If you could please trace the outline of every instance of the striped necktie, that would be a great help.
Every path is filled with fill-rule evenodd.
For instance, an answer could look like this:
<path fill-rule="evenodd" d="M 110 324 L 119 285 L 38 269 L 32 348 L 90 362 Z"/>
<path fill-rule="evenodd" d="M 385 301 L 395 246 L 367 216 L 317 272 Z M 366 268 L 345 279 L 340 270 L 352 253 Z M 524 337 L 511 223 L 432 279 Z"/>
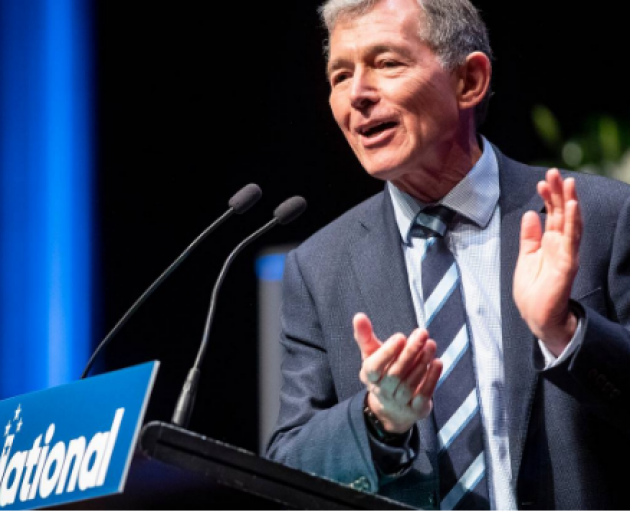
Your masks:
<path fill-rule="evenodd" d="M 479 402 L 462 292 L 459 270 L 452 254 L 447 246 L 444 235 L 455 213 L 447 207 L 439 205 L 423 210 L 417 216 L 410 235 L 426 238 L 425 252 L 422 259 L 422 282 L 426 327 L 430 336 L 437 344 L 437 356 L 443 361 L 443 372 L 435 390 L 433 411 L 438 437 L 439 454 L 440 498 L 442 510 L 464 509 L 469 510 L 489 509 L 487 476 L 483 442 L 483 435 Z"/>

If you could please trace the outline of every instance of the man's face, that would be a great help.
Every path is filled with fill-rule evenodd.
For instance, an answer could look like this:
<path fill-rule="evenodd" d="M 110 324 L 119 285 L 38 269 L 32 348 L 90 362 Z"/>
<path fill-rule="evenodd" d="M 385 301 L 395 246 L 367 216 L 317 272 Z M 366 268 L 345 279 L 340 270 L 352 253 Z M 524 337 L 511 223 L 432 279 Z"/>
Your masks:
<path fill-rule="evenodd" d="M 403 180 L 411 173 L 430 173 L 441 169 L 460 127 L 456 75 L 444 69 L 435 53 L 418 35 L 425 16 L 414 0 L 382 0 L 371 11 L 360 17 L 341 17 L 330 36 L 330 54 L 328 74 L 331 85 L 330 105 L 334 116 L 353 150 L 368 173 L 381 179 L 394 181 Z"/>

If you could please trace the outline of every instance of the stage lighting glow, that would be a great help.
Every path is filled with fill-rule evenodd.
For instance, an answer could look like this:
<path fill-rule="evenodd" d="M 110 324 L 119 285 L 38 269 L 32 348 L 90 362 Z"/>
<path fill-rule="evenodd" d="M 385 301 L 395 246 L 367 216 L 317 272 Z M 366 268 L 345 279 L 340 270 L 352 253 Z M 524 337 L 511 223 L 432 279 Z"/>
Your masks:
<path fill-rule="evenodd" d="M 90 351 L 91 327 L 92 147 L 91 16 L 89 0 L 0 0 L 0 399 L 78 379 Z"/>

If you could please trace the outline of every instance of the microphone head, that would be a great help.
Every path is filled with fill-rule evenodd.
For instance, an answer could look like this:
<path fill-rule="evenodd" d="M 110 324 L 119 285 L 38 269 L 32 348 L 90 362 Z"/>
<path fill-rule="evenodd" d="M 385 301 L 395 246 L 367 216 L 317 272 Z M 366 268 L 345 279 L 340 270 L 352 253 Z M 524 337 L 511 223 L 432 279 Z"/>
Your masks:
<path fill-rule="evenodd" d="M 302 196 L 295 196 L 286 200 L 277 207 L 274 211 L 274 217 L 278 219 L 279 224 L 284 225 L 290 223 L 302 214 L 307 209 L 307 202 Z"/>
<path fill-rule="evenodd" d="M 242 214 L 248 210 L 257 202 L 258 202 L 262 195 L 262 191 L 258 185 L 251 183 L 241 189 L 235 194 L 231 198 L 228 203 L 235 213 Z"/>

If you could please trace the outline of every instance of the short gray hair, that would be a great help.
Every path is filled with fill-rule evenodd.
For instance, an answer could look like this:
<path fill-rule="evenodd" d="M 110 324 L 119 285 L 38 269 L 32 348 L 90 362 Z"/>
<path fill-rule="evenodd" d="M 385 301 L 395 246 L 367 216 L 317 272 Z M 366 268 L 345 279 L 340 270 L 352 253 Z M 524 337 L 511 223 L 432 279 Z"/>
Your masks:
<path fill-rule="evenodd" d="M 426 17 L 421 31 L 420 36 L 435 52 L 445 69 L 452 70 L 464 63 L 469 54 L 476 51 L 482 52 L 492 61 L 492 55 L 487 28 L 478 11 L 469 0 L 416 0 Z M 319 9 L 320 16 L 328 32 L 329 38 L 340 17 L 359 17 L 368 12 L 382 0 L 328 0 Z M 486 115 L 491 94 L 490 87 L 484 98 L 475 109 L 475 119 L 477 127 L 481 125 Z M 325 49 L 328 58 L 329 50 L 327 42 Z"/>

